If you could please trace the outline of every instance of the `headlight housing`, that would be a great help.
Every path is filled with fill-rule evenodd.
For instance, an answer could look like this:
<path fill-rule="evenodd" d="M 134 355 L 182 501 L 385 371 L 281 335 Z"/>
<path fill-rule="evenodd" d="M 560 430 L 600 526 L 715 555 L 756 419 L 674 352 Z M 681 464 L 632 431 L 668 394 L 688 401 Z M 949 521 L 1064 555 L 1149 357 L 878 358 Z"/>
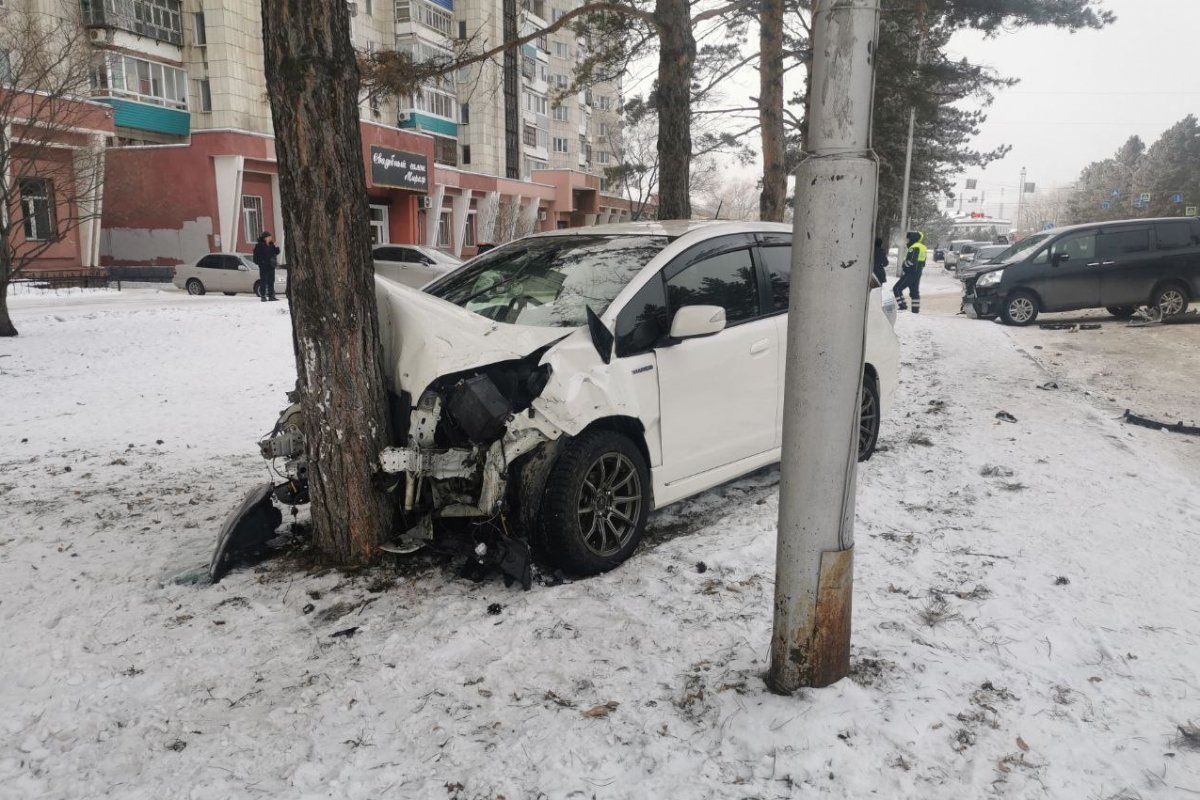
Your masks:
<path fill-rule="evenodd" d="M 999 284 L 1005 271 L 1001 269 L 986 273 L 977 280 L 976 286 L 983 288 L 991 287 Z"/>

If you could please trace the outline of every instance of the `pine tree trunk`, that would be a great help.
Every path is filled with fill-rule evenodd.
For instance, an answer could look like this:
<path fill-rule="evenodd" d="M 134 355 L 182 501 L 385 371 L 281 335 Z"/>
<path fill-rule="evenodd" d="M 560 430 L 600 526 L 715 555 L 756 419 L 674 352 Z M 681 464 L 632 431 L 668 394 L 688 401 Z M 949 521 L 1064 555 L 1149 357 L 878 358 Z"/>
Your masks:
<path fill-rule="evenodd" d="M 392 529 L 395 505 L 376 480 L 377 455 L 388 440 L 387 398 L 382 370 L 369 239 L 368 210 L 358 118 L 359 74 L 350 41 L 348 8 L 344 0 L 263 0 L 264 59 L 275 132 L 295 328 L 299 351 L 298 370 L 304 430 L 310 463 L 309 476 L 315 541 L 320 551 L 337 564 L 364 564 L 376 558 L 378 544 Z"/>
<path fill-rule="evenodd" d="M 787 182 L 785 159 L 785 146 L 786 142 L 783 114 L 783 69 L 784 65 L 783 42 L 784 0 L 762 0 L 760 20 L 760 83 L 759 106 L 761 145 L 763 160 L 762 190 L 760 196 L 760 218 L 765 221 L 782 222 L 784 217 Z"/>
<path fill-rule="evenodd" d="M 654 15 L 660 34 L 660 54 L 656 102 L 659 119 L 658 155 L 659 159 L 659 219 L 688 219 L 691 215 L 690 201 L 691 117 L 691 89 L 696 53 L 696 45 L 691 26 L 688 0 L 658 0 Z"/>

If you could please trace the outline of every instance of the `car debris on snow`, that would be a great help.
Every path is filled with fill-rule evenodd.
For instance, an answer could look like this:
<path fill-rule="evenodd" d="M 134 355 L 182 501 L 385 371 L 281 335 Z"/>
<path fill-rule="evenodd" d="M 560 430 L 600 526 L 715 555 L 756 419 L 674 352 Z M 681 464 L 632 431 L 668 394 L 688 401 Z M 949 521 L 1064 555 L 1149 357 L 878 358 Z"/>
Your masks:
<path fill-rule="evenodd" d="M 1171 432 L 1193 435 L 1200 435 L 1200 426 L 1193 426 L 1185 425 L 1181 422 L 1169 423 L 1161 422 L 1136 415 L 1127 408 L 1122 418 L 1125 422 L 1154 430 L 1165 430 Z"/>
<path fill-rule="evenodd" d="M 1002 421 L 1013 423 L 1017 423 L 1017 418 L 1007 411 L 1001 410 L 996 413 L 995 418 Z"/>

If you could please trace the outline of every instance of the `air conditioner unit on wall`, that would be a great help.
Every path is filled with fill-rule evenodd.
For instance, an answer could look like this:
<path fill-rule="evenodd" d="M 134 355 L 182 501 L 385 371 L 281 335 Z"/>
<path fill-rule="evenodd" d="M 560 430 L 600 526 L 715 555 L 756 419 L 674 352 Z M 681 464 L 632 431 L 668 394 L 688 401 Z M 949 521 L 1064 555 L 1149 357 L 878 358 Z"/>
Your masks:
<path fill-rule="evenodd" d="M 418 198 L 418 202 L 419 208 L 424 209 L 428 209 L 432 208 L 433 202 L 431 197 L 427 195 L 423 195 Z"/>

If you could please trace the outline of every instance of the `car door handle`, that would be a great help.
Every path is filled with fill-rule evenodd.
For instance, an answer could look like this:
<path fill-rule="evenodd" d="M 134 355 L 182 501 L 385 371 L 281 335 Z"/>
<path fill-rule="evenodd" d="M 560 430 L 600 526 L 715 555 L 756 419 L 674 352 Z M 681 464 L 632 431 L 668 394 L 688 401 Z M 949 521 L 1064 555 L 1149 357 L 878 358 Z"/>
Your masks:
<path fill-rule="evenodd" d="M 1111 265 L 1113 265 L 1117 262 L 1114 261 L 1104 261 L 1099 263 L 1104 266 Z"/>
<path fill-rule="evenodd" d="M 759 340 L 752 344 L 750 350 L 751 355 L 757 355 L 767 351 L 769 348 L 769 340 L 764 338 L 764 339 Z"/>
<path fill-rule="evenodd" d="M 1101 265 L 1101 262 L 1097 261 L 1098 262 L 1088 262 L 1087 261 L 1086 266 L 1091 267 L 1096 267 Z"/>

